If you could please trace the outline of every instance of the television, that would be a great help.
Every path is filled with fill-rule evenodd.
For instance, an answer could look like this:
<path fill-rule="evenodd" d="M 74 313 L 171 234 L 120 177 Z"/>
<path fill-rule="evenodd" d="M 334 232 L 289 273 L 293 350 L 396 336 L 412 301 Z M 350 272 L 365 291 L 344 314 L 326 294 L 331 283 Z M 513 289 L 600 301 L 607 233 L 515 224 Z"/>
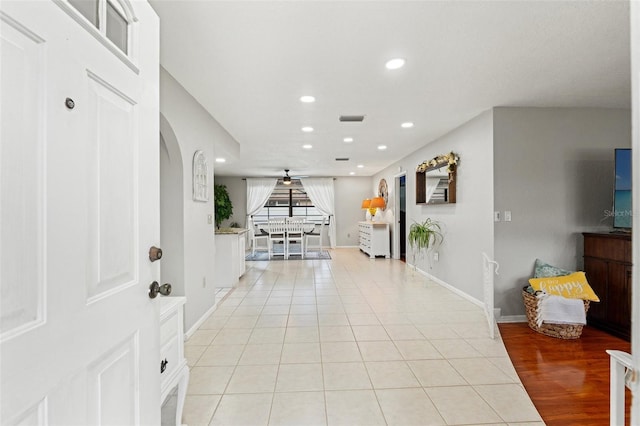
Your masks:
<path fill-rule="evenodd" d="M 614 188 L 613 227 L 617 229 L 631 229 L 632 225 L 632 149 L 615 149 L 615 183 Z"/>

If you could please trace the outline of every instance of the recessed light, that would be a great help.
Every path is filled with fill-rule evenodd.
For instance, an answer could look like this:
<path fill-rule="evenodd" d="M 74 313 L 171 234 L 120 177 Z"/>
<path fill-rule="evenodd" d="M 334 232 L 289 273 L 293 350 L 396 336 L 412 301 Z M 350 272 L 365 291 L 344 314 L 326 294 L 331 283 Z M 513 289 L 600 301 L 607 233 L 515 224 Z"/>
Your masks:
<path fill-rule="evenodd" d="M 306 144 L 302 146 L 303 149 L 307 149 L 307 150 L 312 148 L 312 145 L 310 144 Z"/>
<path fill-rule="evenodd" d="M 385 145 L 380 145 L 376 148 L 379 150 L 386 150 L 387 148 L 387 146 Z"/>
<path fill-rule="evenodd" d="M 312 132 L 314 131 L 313 127 L 307 126 L 304 127 L 303 126 L 301 130 L 304 132 L 308 132 L 306 133 Z"/>
<path fill-rule="evenodd" d="M 364 165 L 363 164 L 359 164 L 358 163 L 357 168 L 364 168 Z"/>
<path fill-rule="evenodd" d="M 216 157 L 215 162 L 220 163 L 225 163 L 226 161 L 226 159 L 224 158 L 217 158 Z"/>
<path fill-rule="evenodd" d="M 349 175 L 355 175 L 355 172 L 351 171 L 350 173 L 349 171 Z"/>
<path fill-rule="evenodd" d="M 305 95 L 300 97 L 300 101 L 304 103 L 312 103 L 316 100 L 314 96 L 309 95 Z"/>
<path fill-rule="evenodd" d="M 404 66 L 406 61 L 402 58 L 395 58 L 388 61 L 387 61 L 385 65 L 387 69 L 393 70 L 398 69 Z"/>
<path fill-rule="evenodd" d="M 401 124 L 401 127 L 404 128 L 411 128 L 415 125 L 414 124 L 413 122 L 405 122 Z"/>
<path fill-rule="evenodd" d="M 342 140 L 346 143 L 350 143 L 353 142 L 354 139 L 351 137 L 346 137 Z"/>

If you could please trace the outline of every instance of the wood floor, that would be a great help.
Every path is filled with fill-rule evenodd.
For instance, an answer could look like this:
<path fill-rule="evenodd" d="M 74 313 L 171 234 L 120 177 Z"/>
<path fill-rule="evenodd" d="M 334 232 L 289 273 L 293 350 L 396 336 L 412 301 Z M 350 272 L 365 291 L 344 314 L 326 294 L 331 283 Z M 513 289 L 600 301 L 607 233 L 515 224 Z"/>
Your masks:
<path fill-rule="evenodd" d="M 581 339 L 571 340 L 562 340 L 542 335 L 531 330 L 525 322 L 515 324 L 499 324 L 500 333 L 513 364 L 522 382 L 543 419 L 547 425 L 578 425 L 582 426 L 593 425 L 601 426 L 609 424 L 609 356 L 605 353 L 606 348 L 630 352 L 630 343 L 588 326 L 584 327 Z M 629 417 L 630 393 L 627 389 L 627 425 Z"/>

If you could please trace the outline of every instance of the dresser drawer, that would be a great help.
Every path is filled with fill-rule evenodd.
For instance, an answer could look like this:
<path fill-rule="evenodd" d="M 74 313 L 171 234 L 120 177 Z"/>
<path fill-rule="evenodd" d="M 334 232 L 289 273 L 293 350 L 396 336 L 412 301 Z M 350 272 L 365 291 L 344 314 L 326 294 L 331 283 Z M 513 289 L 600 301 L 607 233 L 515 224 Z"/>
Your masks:
<path fill-rule="evenodd" d="M 179 333 L 181 334 L 181 330 L 178 328 L 182 326 L 181 325 L 178 316 L 178 310 L 170 313 L 167 317 L 162 320 L 160 327 L 160 343 L 161 347 L 165 346 L 169 341 L 174 340 Z"/>
<path fill-rule="evenodd" d="M 180 342 L 175 338 L 161 348 L 160 355 L 160 359 L 159 366 L 161 377 L 161 383 L 163 383 L 172 376 L 172 372 L 177 368 L 180 360 L 179 347 Z"/>

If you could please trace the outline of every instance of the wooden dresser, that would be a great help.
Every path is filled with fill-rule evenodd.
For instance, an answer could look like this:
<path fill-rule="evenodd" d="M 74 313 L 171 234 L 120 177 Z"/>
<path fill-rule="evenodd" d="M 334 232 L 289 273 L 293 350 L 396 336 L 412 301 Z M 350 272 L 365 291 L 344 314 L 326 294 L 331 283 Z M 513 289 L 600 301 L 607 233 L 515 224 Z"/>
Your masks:
<path fill-rule="evenodd" d="M 584 239 L 584 270 L 589 283 L 601 301 L 591 303 L 587 316 L 588 324 L 589 324 L 629 341 L 631 325 L 631 290 L 632 286 L 631 239 L 631 234 L 583 233 Z"/>

